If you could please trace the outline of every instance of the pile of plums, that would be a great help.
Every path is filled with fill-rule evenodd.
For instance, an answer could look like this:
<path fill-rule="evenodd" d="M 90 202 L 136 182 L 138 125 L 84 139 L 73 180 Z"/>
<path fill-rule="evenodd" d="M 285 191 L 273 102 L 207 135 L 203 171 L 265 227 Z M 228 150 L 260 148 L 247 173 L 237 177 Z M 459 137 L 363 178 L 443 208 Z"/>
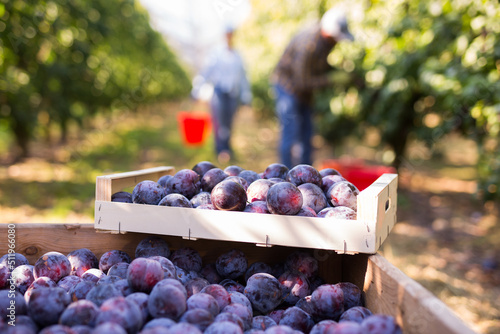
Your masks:
<path fill-rule="evenodd" d="M 350 282 L 326 283 L 318 274 L 318 260 L 306 250 L 293 249 L 284 261 L 274 264 L 263 262 L 249 262 L 244 252 L 238 249 L 223 250 L 213 263 L 205 263 L 198 251 L 189 247 L 171 250 L 165 240 L 157 236 L 151 236 L 142 240 L 136 247 L 134 257 L 121 250 L 108 250 L 98 258 L 93 252 L 85 248 L 75 250 L 66 255 L 55 251 L 47 252 L 31 266 L 22 254 L 15 253 L 15 265 L 9 257 L 9 264 L 14 270 L 7 270 L 7 254 L 0 259 L 0 333 L 49 334 L 70 333 L 115 334 L 139 333 L 146 334 L 256 334 L 261 333 L 272 334 L 381 333 L 386 334 L 401 333 L 401 329 L 392 316 L 373 313 L 363 305 L 362 291 Z"/>
<path fill-rule="evenodd" d="M 132 193 L 121 191 L 113 194 L 112 201 L 154 205 L 216 210 L 241 211 L 248 212 L 315 217 L 331 217 L 339 219 L 356 220 L 357 198 L 359 191 L 355 185 L 341 176 L 339 172 L 331 168 L 326 168 L 319 171 L 310 165 L 301 164 L 289 169 L 284 164 L 274 163 L 270 165 L 260 174 L 254 171 L 244 169 L 235 165 L 228 166 L 224 170 L 207 161 L 201 161 L 191 169 L 181 169 L 173 175 L 166 175 L 157 180 L 147 180 L 139 182 L 134 188 Z"/>

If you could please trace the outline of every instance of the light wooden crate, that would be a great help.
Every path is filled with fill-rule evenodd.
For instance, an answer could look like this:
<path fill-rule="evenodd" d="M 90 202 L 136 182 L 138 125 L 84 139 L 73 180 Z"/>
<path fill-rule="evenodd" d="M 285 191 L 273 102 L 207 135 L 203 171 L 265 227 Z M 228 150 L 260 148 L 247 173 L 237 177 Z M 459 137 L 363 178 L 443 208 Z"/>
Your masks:
<path fill-rule="evenodd" d="M 397 199 L 397 174 L 385 174 L 358 195 L 357 220 L 347 220 L 275 215 L 254 213 L 207 210 L 112 202 L 111 197 L 113 193 L 132 187 L 144 180 L 157 181 L 161 176 L 175 173 L 175 168 L 167 166 L 97 177 L 96 184 L 95 219 L 95 229 L 113 231 L 117 233 L 132 232 L 177 236 L 192 240 L 201 239 L 246 242 L 268 247 L 273 246 L 286 246 L 333 250 L 339 253 L 353 254 L 360 253 L 375 254 L 396 223 Z"/>
<path fill-rule="evenodd" d="M 338 254 L 333 251 L 314 249 L 308 249 L 319 262 L 319 275 L 328 283 L 351 282 L 362 288 L 365 304 L 372 312 L 386 314 L 394 316 L 406 334 L 474 334 L 447 306 L 419 284 L 407 276 L 391 264 L 381 255 L 358 254 L 354 255 Z M 118 234 L 97 233 L 93 224 L 70 225 L 56 224 L 16 224 L 12 236 L 12 225 L 0 224 L 0 255 L 8 252 L 8 239 L 15 238 L 15 251 L 26 256 L 32 265 L 46 252 L 57 251 L 67 255 L 70 251 L 81 248 L 88 248 L 99 258 L 106 251 L 116 249 L 125 251 L 133 258 L 137 244 L 149 234 L 137 233 Z M 231 249 L 238 248 L 246 254 L 249 264 L 258 261 L 262 261 L 272 265 L 283 262 L 289 254 L 298 248 L 276 246 L 271 248 L 261 247 L 248 243 L 208 240 L 189 240 L 173 236 L 159 236 L 168 242 L 171 251 L 184 247 L 190 247 L 197 250 L 202 257 L 204 263 L 213 263 L 220 254 Z"/>

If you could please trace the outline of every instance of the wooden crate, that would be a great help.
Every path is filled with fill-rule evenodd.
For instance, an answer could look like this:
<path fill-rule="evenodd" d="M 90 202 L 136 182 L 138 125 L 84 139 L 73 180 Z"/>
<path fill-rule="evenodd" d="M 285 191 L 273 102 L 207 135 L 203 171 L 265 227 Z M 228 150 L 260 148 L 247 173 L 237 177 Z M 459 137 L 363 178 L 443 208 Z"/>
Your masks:
<path fill-rule="evenodd" d="M 345 254 L 367 253 L 374 255 L 389 234 L 396 221 L 397 201 L 397 174 L 385 174 L 358 195 L 357 220 L 348 220 L 272 215 L 254 213 L 207 210 L 112 202 L 111 197 L 113 193 L 132 187 L 144 180 L 156 181 L 163 175 L 173 175 L 176 170 L 172 167 L 159 167 L 149 169 L 103 176 L 98 176 L 96 182 L 95 229 L 119 232 L 134 232 L 178 236 L 188 239 L 204 239 L 245 242 L 268 247 L 277 245 L 331 250 Z"/>
<path fill-rule="evenodd" d="M 311 251 L 319 264 L 319 275 L 329 283 L 348 281 L 356 284 L 362 289 L 366 306 L 375 313 L 382 313 L 394 316 L 402 327 L 405 334 L 469 334 L 474 332 L 463 323 L 447 306 L 419 284 L 405 275 L 379 254 L 370 255 L 366 254 L 349 255 L 341 254 L 331 251 L 315 249 Z M 73 250 L 81 248 L 89 248 L 99 258 L 105 251 L 115 249 L 123 250 L 133 257 L 136 245 L 149 234 L 135 233 L 117 234 L 98 233 L 92 224 L 73 225 L 51 224 L 15 224 L 15 251 L 26 256 L 32 264 L 47 251 L 58 251 L 66 255 Z M 270 248 L 258 247 L 250 243 L 233 242 L 210 240 L 189 240 L 173 236 L 161 236 L 173 250 L 183 247 L 191 247 L 199 251 L 205 263 L 213 263 L 218 255 L 235 247 L 245 252 L 250 264 L 256 261 L 263 261 L 270 264 L 282 262 L 296 248 L 280 246 Z M 9 225 L 0 223 L 0 255 L 8 252 Z"/>

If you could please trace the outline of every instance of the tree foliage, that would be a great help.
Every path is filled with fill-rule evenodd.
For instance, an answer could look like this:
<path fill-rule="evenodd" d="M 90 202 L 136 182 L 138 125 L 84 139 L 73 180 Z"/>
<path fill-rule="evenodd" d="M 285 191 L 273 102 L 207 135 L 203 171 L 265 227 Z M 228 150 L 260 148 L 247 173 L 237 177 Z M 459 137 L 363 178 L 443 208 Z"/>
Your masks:
<path fill-rule="evenodd" d="M 54 123 L 59 125 L 64 140 L 69 122 L 74 121 L 80 124 L 97 113 L 117 109 L 135 109 L 139 103 L 146 103 L 162 98 L 173 98 L 189 92 L 189 80 L 160 35 L 150 28 L 148 16 L 133 0 L 60 0 L 44 1 L 0 0 L 0 120 L 2 127 L 11 130 L 23 155 L 27 155 L 29 142 L 40 127 L 48 128 Z"/>
<path fill-rule="evenodd" d="M 405 155 L 408 140 L 421 140 L 431 147 L 449 133 L 457 132 L 476 141 L 480 152 L 478 167 L 481 193 L 485 199 L 495 197 L 500 186 L 500 150 L 499 143 L 500 121 L 500 8 L 497 1 L 453 0 L 404 0 L 364 1 L 348 1 L 348 12 L 351 29 L 357 39 L 351 43 L 339 43 L 330 56 L 329 61 L 336 69 L 337 85 L 318 93 L 316 107 L 319 114 L 318 130 L 330 143 L 339 143 L 352 136 L 362 137 L 368 129 L 377 129 L 381 138 L 380 146 L 389 146 L 394 154 L 394 165 L 398 167 L 407 160 Z M 274 47 L 255 64 L 258 68 L 256 96 L 270 92 L 264 84 L 292 32 L 297 30 L 311 18 L 319 19 L 322 9 L 335 5 L 335 1 L 290 2 L 287 8 L 280 8 L 282 15 L 272 1 L 266 1 L 266 9 L 256 8 L 251 35 L 262 35 L 263 42 Z M 268 113 L 273 111 L 272 100 L 268 94 L 261 99 L 268 102 Z M 263 59 L 272 59 L 271 64 L 261 65 Z M 280 32 L 272 27 L 276 25 L 284 27 Z M 264 25 L 265 29 L 259 30 L 258 25 Z"/>

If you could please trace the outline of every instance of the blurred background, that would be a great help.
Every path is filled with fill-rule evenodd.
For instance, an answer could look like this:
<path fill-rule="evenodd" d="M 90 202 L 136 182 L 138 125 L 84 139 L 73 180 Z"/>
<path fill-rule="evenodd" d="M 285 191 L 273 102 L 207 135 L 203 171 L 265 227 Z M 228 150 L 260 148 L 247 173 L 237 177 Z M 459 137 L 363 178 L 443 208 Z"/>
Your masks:
<path fill-rule="evenodd" d="M 177 118 L 179 111 L 207 110 L 190 98 L 191 80 L 200 69 L 211 49 L 223 42 L 222 34 L 227 23 L 237 27 L 234 43 L 244 59 L 254 98 L 251 106 L 237 111 L 232 138 L 236 165 L 259 172 L 278 159 L 279 128 L 268 77 L 293 34 L 310 23 L 317 21 L 327 9 L 342 2 L 322 0 L 303 1 L 251 0 L 140 0 L 62 0 L 42 1 L 0 0 L 0 209 L 3 223 L 43 222 L 54 223 L 93 223 L 96 176 L 169 164 L 177 169 L 191 168 L 201 160 L 215 161 L 211 135 L 201 145 L 185 145 Z M 444 301 L 479 334 L 500 332 L 500 231 L 498 213 L 500 177 L 500 7 L 497 1 L 449 0 L 354 0 L 346 2 L 349 25 L 355 41 L 339 43 L 329 56 L 329 63 L 335 67 L 337 85 L 318 93 L 315 100 L 314 166 L 321 168 L 328 160 L 361 161 L 367 165 L 394 166 L 399 173 L 398 223 L 380 251 L 389 260 Z"/>

